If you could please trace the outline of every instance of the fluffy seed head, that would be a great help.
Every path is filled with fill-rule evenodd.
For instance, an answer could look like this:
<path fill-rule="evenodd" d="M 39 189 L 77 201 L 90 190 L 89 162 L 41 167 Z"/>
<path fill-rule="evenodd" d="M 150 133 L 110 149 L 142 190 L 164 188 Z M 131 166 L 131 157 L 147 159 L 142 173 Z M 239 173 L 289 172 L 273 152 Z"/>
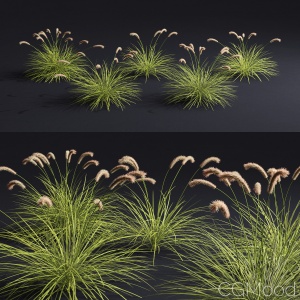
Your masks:
<path fill-rule="evenodd" d="M 98 44 L 97 45 L 93 45 L 93 48 L 99 48 L 103 49 L 106 47 L 104 45 Z"/>
<path fill-rule="evenodd" d="M 219 200 L 215 200 L 214 202 L 213 200 L 209 206 L 211 212 L 214 213 L 218 213 L 220 211 L 225 218 L 228 219 L 230 218 L 230 212 L 228 207 L 225 203 L 224 201 Z"/>
<path fill-rule="evenodd" d="M 16 172 L 12 169 L 8 167 L 4 166 L 0 166 L 0 172 L 3 171 L 9 172 L 10 173 L 14 175 L 15 175 L 18 173 Z"/>
<path fill-rule="evenodd" d="M 118 58 L 114 58 L 114 62 L 116 63 L 120 63 L 119 62 Z"/>
<path fill-rule="evenodd" d="M 139 171 L 141 170 L 137 171 L 132 171 L 126 174 L 129 175 L 136 177 L 145 178 L 147 175 L 147 173 L 143 171 Z"/>
<path fill-rule="evenodd" d="M 92 152 L 85 152 L 83 153 L 82 153 L 78 160 L 77 164 L 80 164 L 85 157 L 91 157 L 91 159 L 94 155 L 94 153 Z"/>
<path fill-rule="evenodd" d="M 158 36 L 156 35 L 161 35 L 163 33 L 162 30 L 157 30 L 159 31 L 155 32 L 154 37 Z"/>
<path fill-rule="evenodd" d="M 178 47 L 182 47 L 186 48 L 188 46 L 186 44 L 182 43 L 178 45 L 180 46 Z"/>
<path fill-rule="evenodd" d="M 172 32 L 167 36 L 170 37 L 174 35 L 178 35 L 178 32 Z"/>
<path fill-rule="evenodd" d="M 73 149 L 69 151 L 68 160 L 69 165 L 71 161 L 72 155 L 76 155 L 77 153 L 77 151 Z"/>
<path fill-rule="evenodd" d="M 193 44 L 191 43 L 190 42 L 189 47 L 191 47 L 194 51 L 195 49 L 195 48 Z"/>
<path fill-rule="evenodd" d="M 209 38 L 208 40 L 207 38 L 207 42 L 214 42 L 219 43 L 219 41 L 213 38 Z"/>
<path fill-rule="evenodd" d="M 96 66 L 96 69 L 101 69 L 101 65 L 100 64 L 96 64 L 95 68 Z"/>
<path fill-rule="evenodd" d="M 68 150 L 66 150 L 65 155 L 65 159 L 68 160 L 69 155 L 70 151 Z"/>
<path fill-rule="evenodd" d="M 63 74 L 58 74 L 54 75 L 54 78 L 67 78 L 67 76 Z"/>
<path fill-rule="evenodd" d="M 229 53 L 229 48 L 227 47 L 223 47 L 220 52 L 221 56 L 222 55 L 225 53 Z"/>
<path fill-rule="evenodd" d="M 205 52 L 206 48 L 201 46 L 199 48 L 199 54 L 201 55 L 203 52 L 204 50 Z"/>
<path fill-rule="evenodd" d="M 37 36 L 36 39 L 37 40 L 42 40 L 40 41 L 45 42 L 43 38 L 41 36 Z"/>
<path fill-rule="evenodd" d="M 195 161 L 194 157 L 190 156 L 188 156 L 182 161 L 182 165 L 184 165 L 188 162 L 195 163 Z"/>
<path fill-rule="evenodd" d="M 185 64 L 187 63 L 185 59 L 181 58 L 179 61 L 180 63 Z"/>
<path fill-rule="evenodd" d="M 254 189 L 253 190 L 255 194 L 259 196 L 260 194 L 261 196 L 262 188 L 262 187 L 260 183 L 258 182 L 254 185 Z"/>
<path fill-rule="evenodd" d="M 253 32 L 254 33 L 249 34 L 248 39 L 249 39 L 253 36 L 257 36 L 257 33 Z"/>
<path fill-rule="evenodd" d="M 176 163 L 180 161 L 184 161 L 186 158 L 186 156 L 181 155 L 179 156 L 178 156 L 172 160 L 171 165 L 170 163 L 169 169 L 172 169 L 175 165 Z"/>
<path fill-rule="evenodd" d="M 98 206 L 100 211 L 103 211 L 104 207 L 103 209 L 103 204 L 101 200 L 100 199 L 96 199 L 93 201 L 96 206 Z"/>
<path fill-rule="evenodd" d="M 100 162 L 99 164 L 99 161 L 95 160 L 91 160 L 87 162 L 86 162 L 83 167 L 84 170 L 93 165 L 95 166 L 99 166 Z"/>
<path fill-rule="evenodd" d="M 244 178 L 237 172 L 223 172 L 217 176 L 221 179 L 221 182 L 223 179 L 227 179 L 230 181 L 228 182 L 237 181 L 239 185 L 239 186 L 245 190 L 246 192 L 250 194 L 251 192 L 251 190 L 248 184 Z"/>
<path fill-rule="evenodd" d="M 129 170 L 129 166 L 125 165 L 119 165 L 115 166 L 112 170 L 111 168 L 110 174 L 111 172 L 112 174 L 118 171 L 119 170 L 123 170 L 127 171 Z"/>
<path fill-rule="evenodd" d="M 156 185 L 156 180 L 152 178 L 147 177 L 145 178 L 140 178 L 136 179 L 136 182 L 148 182 L 154 185 L 155 183 Z"/>
<path fill-rule="evenodd" d="M 217 157 L 210 157 L 206 159 L 200 164 L 200 168 L 203 168 L 208 164 L 212 162 L 219 164 L 221 161 L 221 159 Z"/>
<path fill-rule="evenodd" d="M 130 32 L 130 36 L 136 37 L 136 38 L 140 39 L 139 35 L 136 33 L 132 32 L 131 34 Z"/>
<path fill-rule="evenodd" d="M 59 60 L 56 62 L 61 63 L 70 64 L 70 62 L 66 60 Z"/>
<path fill-rule="evenodd" d="M 124 50 L 120 47 L 119 46 L 116 50 L 116 54 L 119 54 L 117 53 L 121 51 Z"/>
<path fill-rule="evenodd" d="M 13 180 L 9 182 L 7 186 L 8 190 L 13 190 L 14 187 L 17 186 L 21 188 L 22 190 L 26 189 L 26 186 L 21 182 L 17 180 Z"/>
<path fill-rule="evenodd" d="M 48 160 L 49 159 L 51 159 L 55 160 L 56 159 L 55 155 L 51 152 L 50 151 L 47 155 Z"/>
<path fill-rule="evenodd" d="M 37 152 L 35 153 L 33 153 L 32 156 L 35 157 L 40 158 L 38 159 L 42 160 L 42 162 L 48 165 L 50 165 L 50 163 L 48 159 L 44 154 Z"/>
<path fill-rule="evenodd" d="M 46 196 L 42 196 L 37 202 L 38 205 L 41 206 L 47 206 L 49 208 L 53 206 L 53 204 L 52 200 L 48 197 Z"/>
<path fill-rule="evenodd" d="M 72 41 L 73 41 L 73 38 L 71 37 L 69 37 L 65 39 L 65 42 Z"/>
<path fill-rule="evenodd" d="M 67 35 L 70 35 L 71 33 L 71 31 L 65 31 L 63 34 L 62 38 L 63 38 Z"/>
<path fill-rule="evenodd" d="M 99 182 L 102 177 L 105 177 L 107 180 L 110 176 L 110 175 L 108 171 L 104 169 L 103 169 L 99 171 L 96 176 L 95 179 L 96 182 Z"/>
<path fill-rule="evenodd" d="M 229 35 L 235 35 L 238 39 L 238 34 L 236 32 L 232 31 L 231 32 L 230 30 Z"/>
<path fill-rule="evenodd" d="M 90 42 L 87 40 L 81 40 L 79 43 L 79 45 L 84 44 L 88 44 Z"/>
<path fill-rule="evenodd" d="M 256 169 L 258 171 L 263 175 L 263 177 L 267 179 L 268 178 L 268 174 L 267 173 L 259 164 L 253 163 L 246 163 L 248 164 L 244 164 L 245 171 L 246 170 L 248 170 L 252 168 L 252 169 Z"/>
<path fill-rule="evenodd" d="M 214 175 L 218 176 L 218 175 L 222 173 L 222 171 L 220 169 L 212 167 L 209 168 L 205 169 L 204 169 L 202 173 L 204 177 L 208 178 L 209 176 Z"/>
<path fill-rule="evenodd" d="M 279 38 L 275 38 L 271 40 L 270 43 L 277 42 L 281 42 L 281 39 Z"/>
<path fill-rule="evenodd" d="M 78 54 L 76 55 L 86 57 L 85 53 L 84 53 L 80 51 L 76 53 Z"/>
<path fill-rule="evenodd" d="M 135 171 L 138 171 L 139 169 L 139 167 L 136 161 L 133 157 L 129 156 L 125 156 L 118 160 L 118 162 L 120 165 L 126 164 L 133 167 Z"/>
<path fill-rule="evenodd" d="M 118 177 L 114 180 L 113 181 L 110 185 L 109 188 L 112 190 L 118 186 L 119 185 L 121 185 L 128 181 L 131 183 L 134 183 L 136 181 L 136 177 L 131 175 L 122 175 Z"/>
<path fill-rule="evenodd" d="M 30 43 L 26 41 L 21 41 L 20 40 L 19 45 L 25 44 L 26 45 L 30 45 Z"/>
<path fill-rule="evenodd" d="M 194 180 L 193 180 L 189 182 L 189 186 L 192 188 L 198 185 L 204 185 L 209 187 L 213 189 L 215 189 L 218 187 L 209 181 L 201 179 L 196 179 Z"/>

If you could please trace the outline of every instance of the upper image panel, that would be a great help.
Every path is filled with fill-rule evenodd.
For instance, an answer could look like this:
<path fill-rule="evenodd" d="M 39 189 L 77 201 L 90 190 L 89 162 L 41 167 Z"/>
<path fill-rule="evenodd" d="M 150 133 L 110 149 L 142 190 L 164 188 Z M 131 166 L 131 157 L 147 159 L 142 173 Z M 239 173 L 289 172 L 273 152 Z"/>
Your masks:
<path fill-rule="evenodd" d="M 299 19 L 300 3 L 293 1 L 278 2 L 270 1 L 201 1 L 197 0 L 177 1 L 88 1 L 84 2 L 58 1 L 29 1 L 7 1 L 2 4 L 1 32 L 0 107 L 0 132 L 7 132 L 296 132 L 300 131 L 300 75 L 300 25 Z"/>

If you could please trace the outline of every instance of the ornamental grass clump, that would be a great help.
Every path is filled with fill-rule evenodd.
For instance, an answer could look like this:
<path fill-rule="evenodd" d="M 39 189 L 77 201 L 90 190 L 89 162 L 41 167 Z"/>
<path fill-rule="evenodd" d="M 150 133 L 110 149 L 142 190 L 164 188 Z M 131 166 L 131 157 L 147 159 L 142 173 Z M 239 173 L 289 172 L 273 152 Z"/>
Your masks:
<path fill-rule="evenodd" d="M 212 109 L 218 105 L 225 107 L 229 105 L 231 100 L 235 98 L 235 88 L 229 80 L 229 76 L 225 73 L 218 70 L 214 61 L 212 64 L 202 58 L 203 52 L 207 49 L 201 46 L 196 50 L 193 44 L 179 44 L 188 52 L 190 59 L 190 64 L 183 58 L 179 59 L 179 63 L 169 75 L 168 80 L 165 85 L 166 94 L 168 94 L 167 103 L 172 104 L 183 104 L 185 109 L 186 108 L 190 109 L 194 107 L 198 108 L 202 107 L 206 109 Z"/>
<path fill-rule="evenodd" d="M 144 281 L 147 268 L 144 263 L 144 258 L 132 247 L 127 249 L 114 246 L 127 236 L 117 225 L 118 213 L 113 203 L 115 198 L 115 194 L 106 190 L 102 187 L 111 174 L 105 169 L 97 170 L 100 162 L 92 158 L 94 154 L 90 152 L 83 153 L 76 162 L 76 167 L 72 170 L 70 166 L 76 154 L 75 150 L 66 151 L 65 160 L 65 168 L 60 168 L 54 154 L 50 152 L 46 155 L 37 152 L 23 160 L 23 164 L 39 169 L 37 183 L 27 180 L 10 168 L 0 166 L 0 171 L 9 172 L 19 178 L 11 180 L 8 184 L 8 189 L 19 191 L 18 198 L 20 205 L 17 211 L 7 216 L 9 224 L 0 230 L 0 265 L 1 281 L 0 294 L 6 299 L 82 299 L 108 299 L 115 294 L 125 300 L 127 296 L 138 296 L 129 288 Z M 88 179 L 86 172 L 92 172 L 96 174 L 92 179 Z"/>
<path fill-rule="evenodd" d="M 109 111 L 113 105 L 123 110 L 125 106 L 133 103 L 138 100 L 141 90 L 138 83 L 134 82 L 133 77 L 127 74 L 120 66 L 117 55 L 123 48 L 118 47 L 114 58 L 112 62 L 108 63 L 104 61 L 102 65 L 98 64 L 95 66 L 91 63 L 89 68 L 81 71 L 78 75 L 72 82 L 73 88 L 72 92 L 76 95 L 76 102 L 83 105 L 88 105 L 91 110 L 106 108 Z"/>
<path fill-rule="evenodd" d="M 122 209 L 123 213 L 124 230 L 129 234 L 130 238 L 129 242 L 137 247 L 144 249 L 153 253 L 153 266 L 155 263 L 156 256 L 163 250 L 171 251 L 178 258 L 182 259 L 182 249 L 185 249 L 190 242 L 198 240 L 197 233 L 197 228 L 201 227 L 203 222 L 203 217 L 201 217 L 201 208 L 196 205 L 190 205 L 186 199 L 185 193 L 187 185 L 182 189 L 175 186 L 176 180 L 179 185 L 178 178 L 179 174 L 187 163 L 195 163 L 194 157 L 188 156 L 179 156 L 173 160 L 158 191 L 153 190 L 152 185 L 156 184 L 156 180 L 149 178 L 145 172 L 140 170 L 136 161 L 132 157 L 126 156 L 119 160 L 119 164 L 114 170 L 125 170 L 126 173 L 117 177 L 111 184 L 111 190 L 125 189 L 126 193 L 119 193 L 119 205 Z M 179 168 L 175 170 L 175 165 L 181 163 Z"/>
<path fill-rule="evenodd" d="M 26 64 L 28 68 L 25 73 L 25 75 L 35 82 L 46 82 L 50 83 L 52 82 L 69 81 L 77 77 L 79 72 L 86 67 L 86 61 L 82 52 L 78 52 L 73 45 L 73 39 L 70 35 L 71 31 L 65 31 L 63 34 L 57 27 L 56 30 L 53 34 L 49 29 L 32 34 L 37 41 L 38 44 L 36 46 L 26 41 L 20 41 L 19 45 L 28 45 L 33 49 L 30 53 Z"/>
<path fill-rule="evenodd" d="M 257 35 L 255 32 L 251 33 L 246 37 L 244 33 L 240 35 L 233 31 L 228 33 L 236 37 L 237 41 L 231 43 L 227 46 L 212 38 L 208 39 L 208 42 L 217 42 L 223 47 L 217 59 L 220 66 L 228 66 L 222 71 L 231 76 L 234 80 L 239 79 L 240 81 L 245 78 L 250 83 L 250 79 L 256 79 L 260 81 L 264 78 L 268 79 L 274 76 L 278 75 L 277 64 L 266 49 L 268 45 L 252 43 Z M 280 38 L 275 38 L 270 41 L 270 43 L 281 42 Z"/>
<path fill-rule="evenodd" d="M 123 58 L 122 66 L 128 74 L 133 74 L 136 78 L 141 76 L 145 77 L 146 82 L 150 76 L 155 76 L 158 80 L 162 77 L 164 78 L 169 76 L 172 72 L 174 64 L 174 60 L 172 55 L 166 53 L 163 47 L 168 38 L 179 34 L 176 32 L 172 32 L 163 39 L 161 37 L 167 33 L 167 29 L 163 29 L 157 31 L 154 35 L 149 45 L 145 45 L 142 41 L 140 37 L 137 33 L 130 33 L 130 35 L 138 41 L 131 44 L 131 46 L 126 49 L 126 53 L 124 53 Z"/>
<path fill-rule="evenodd" d="M 185 299 L 232 299 L 261 300 L 270 299 L 275 300 L 299 299 L 300 270 L 299 266 L 300 240 L 299 201 L 293 201 L 290 193 L 293 183 L 299 175 L 300 167 L 295 171 L 291 184 L 287 187 L 285 182 L 290 173 L 287 169 L 283 168 L 278 169 L 272 168 L 266 171 L 259 165 L 255 163 L 246 163 L 243 168 L 258 172 L 261 180 L 255 183 L 253 190 L 246 180 L 237 171 L 225 172 L 215 168 L 208 168 L 202 171 L 205 178 L 216 176 L 225 188 L 215 188 L 221 192 L 221 198 L 212 202 L 209 207 L 211 213 L 222 213 L 221 217 L 214 218 L 199 230 L 199 243 L 189 244 L 185 261 L 177 263 L 176 270 L 182 271 L 180 279 L 170 281 L 167 290 L 172 294 L 183 294 Z M 235 191 L 234 185 L 240 185 L 240 190 Z M 189 184 L 195 187 L 195 181 Z M 263 179 L 265 184 L 260 183 Z M 226 204 L 224 198 L 227 198 Z"/>

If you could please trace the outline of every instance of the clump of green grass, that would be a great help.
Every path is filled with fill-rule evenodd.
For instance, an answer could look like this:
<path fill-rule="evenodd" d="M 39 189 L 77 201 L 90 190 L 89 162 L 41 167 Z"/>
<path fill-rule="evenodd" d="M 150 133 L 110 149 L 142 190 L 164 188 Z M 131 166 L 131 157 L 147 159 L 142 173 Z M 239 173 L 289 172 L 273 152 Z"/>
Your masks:
<path fill-rule="evenodd" d="M 190 156 L 179 156 L 173 160 L 161 186 L 157 192 L 147 186 L 148 183 L 155 184 L 155 180 L 146 176 L 146 173 L 140 170 L 138 165 L 134 159 L 130 157 L 123 158 L 118 162 L 121 164 L 128 164 L 135 169 L 127 173 L 116 178 L 111 186 L 112 190 L 125 186 L 129 192 L 120 194 L 118 198 L 119 204 L 123 214 L 122 218 L 124 223 L 123 227 L 130 237 L 130 243 L 153 253 L 153 264 L 155 263 L 155 259 L 162 249 L 173 252 L 177 257 L 181 258 L 182 252 L 192 240 L 197 240 L 196 230 L 202 223 L 201 210 L 196 206 L 189 205 L 185 197 L 186 185 L 181 192 L 175 187 L 176 180 L 185 164 L 189 162 L 194 163 L 194 158 Z M 181 162 L 181 166 L 170 179 L 168 175 L 174 172 L 174 167 L 177 162 Z M 135 183 L 136 189 L 130 185 L 123 185 L 127 182 Z"/>
<path fill-rule="evenodd" d="M 275 300 L 284 299 L 290 299 L 299 297 L 300 270 L 299 266 L 300 242 L 299 201 L 295 202 L 290 199 L 289 193 L 292 183 L 286 190 L 282 182 L 290 173 L 285 169 L 270 169 L 267 173 L 259 164 L 249 163 L 244 165 L 246 169 L 255 169 L 261 173 L 268 186 L 267 193 L 263 192 L 261 183 L 256 183 L 252 193 L 246 180 L 237 172 L 224 172 L 215 168 L 209 168 L 203 171 L 205 176 L 215 175 L 228 186 L 228 191 L 217 188 L 232 204 L 232 208 L 235 212 L 235 216 L 230 219 L 229 207 L 221 200 L 213 201 L 210 206 L 211 212 L 215 213 L 219 211 L 226 217 L 226 221 L 214 219 L 199 230 L 199 242 L 187 249 L 187 259 L 183 262 L 179 262 L 176 268 L 184 274 L 179 280 L 171 281 L 169 289 L 170 293 L 184 295 L 185 299 L 231 299 L 260 300 L 271 299 Z M 232 187 L 235 181 L 242 187 L 243 194 L 238 195 Z M 299 167 L 293 175 L 293 182 L 298 178 L 300 171 Z"/>
<path fill-rule="evenodd" d="M 227 46 L 220 43 L 223 47 L 219 56 L 218 59 L 220 66 L 225 66 L 224 71 L 233 78 L 241 80 L 245 78 L 250 83 L 250 79 L 256 79 L 260 81 L 264 78 L 268 79 L 274 76 L 278 75 L 277 64 L 270 55 L 270 54 L 266 49 L 267 45 L 255 44 L 256 43 L 250 44 L 251 41 L 257 34 L 253 32 L 246 39 L 245 34 L 239 35 L 232 31 L 229 34 L 235 35 L 238 41 Z M 281 39 L 275 38 L 270 41 L 270 43 L 277 42 L 281 42 Z M 217 41 L 214 39 L 208 39 L 208 41 Z"/>
<path fill-rule="evenodd" d="M 137 44 L 131 44 L 131 46 L 127 48 L 127 52 L 123 57 L 125 61 L 121 63 L 124 69 L 128 74 L 134 74 L 136 78 L 139 77 L 144 76 L 146 81 L 152 76 L 156 77 L 158 80 L 162 77 L 167 77 L 172 73 L 174 62 L 172 55 L 168 54 L 167 55 L 163 49 L 163 46 L 168 38 L 178 34 L 177 32 L 171 32 L 164 40 L 160 40 L 162 35 L 168 31 L 166 29 L 162 29 L 157 31 L 151 41 L 150 45 L 145 45 L 142 41 L 137 33 L 130 33 L 130 37 L 131 36 L 137 39 Z"/>
<path fill-rule="evenodd" d="M 92 65 L 88 70 L 84 70 L 71 82 L 74 87 L 73 92 L 77 97 L 76 102 L 85 105 L 87 104 L 91 110 L 100 109 L 104 107 L 109 111 L 112 105 L 122 109 L 124 109 L 126 105 L 133 103 L 138 100 L 141 90 L 138 83 L 133 81 L 133 77 L 128 75 L 118 63 L 118 59 L 115 55 L 113 62 L 109 64 L 105 62 L 102 65 L 98 64 L 95 66 Z M 119 52 L 121 48 L 117 48 L 117 53 Z"/>
<path fill-rule="evenodd" d="M 28 45 L 32 48 L 27 63 L 28 70 L 24 73 L 32 80 L 38 82 L 59 82 L 63 80 L 69 81 L 77 77 L 78 73 L 87 66 L 83 55 L 74 48 L 72 44 L 73 38 L 68 35 L 72 33 L 68 31 L 63 33 L 57 28 L 55 33 L 51 34 L 50 28 L 45 31 L 41 31 L 38 33 L 34 33 L 33 36 L 40 43 L 36 46 L 32 45 L 26 41 L 20 41 L 19 45 Z"/>
<path fill-rule="evenodd" d="M 215 62 L 210 64 L 206 60 L 202 61 L 202 54 L 205 49 L 204 47 L 200 47 L 198 53 L 196 51 L 193 44 L 188 45 L 180 44 L 189 54 L 190 58 L 190 64 L 188 64 L 184 58 L 179 59 L 180 64 L 168 75 L 168 81 L 165 85 L 166 93 L 168 95 L 167 102 L 171 104 L 183 104 L 185 108 L 200 107 L 213 109 L 214 106 L 219 105 L 223 107 L 229 105 L 231 99 L 235 99 L 235 91 L 234 87 L 229 80 L 229 76 L 225 73 L 222 73 L 217 70 Z"/>
<path fill-rule="evenodd" d="M 65 170 L 60 168 L 53 153 L 49 153 L 47 157 L 41 153 L 35 153 L 24 160 L 23 164 L 32 164 L 39 168 L 40 172 L 37 183 L 31 183 L 11 169 L 4 167 L 0 167 L 0 171 L 7 171 L 19 177 L 20 180 L 11 180 L 8 185 L 8 189 L 21 188 L 20 206 L 16 212 L 7 216 L 11 223 L 0 230 L 0 269 L 2 285 L 0 292 L 6 299 L 60 299 L 64 297 L 75 300 L 81 295 L 87 299 L 109 299 L 110 294 L 117 295 L 124 299 L 128 296 L 138 296 L 128 289 L 144 280 L 147 268 L 144 262 L 145 258 L 138 253 L 136 248 L 120 248 L 121 241 L 127 238 L 126 233 L 117 227 L 118 213 L 114 204 L 115 195 L 98 187 L 109 174 L 106 170 L 101 169 L 91 181 L 77 169 L 81 167 L 85 170 L 97 167 L 100 163 L 95 159 L 81 163 L 88 157 L 93 157 L 93 153 L 89 152 L 83 153 L 78 160 L 74 171 L 70 169 L 71 158 L 76 154 L 75 150 L 66 151 L 66 163 Z"/>

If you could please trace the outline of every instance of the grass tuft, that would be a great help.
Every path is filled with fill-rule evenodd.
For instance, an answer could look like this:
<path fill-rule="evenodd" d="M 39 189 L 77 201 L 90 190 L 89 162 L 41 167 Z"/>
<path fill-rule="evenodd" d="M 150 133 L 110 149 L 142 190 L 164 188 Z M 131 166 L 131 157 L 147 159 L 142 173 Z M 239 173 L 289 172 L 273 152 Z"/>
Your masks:
<path fill-rule="evenodd" d="M 161 41 L 160 37 L 166 32 L 164 29 L 158 31 L 151 41 L 150 45 L 145 45 L 137 34 L 133 33 L 130 35 L 137 39 L 136 44 L 132 43 L 130 47 L 127 48 L 127 52 L 123 56 L 124 61 L 122 62 L 122 66 L 128 74 L 133 74 L 136 78 L 141 76 L 145 77 L 146 82 L 150 76 L 155 76 L 158 80 L 162 77 L 165 78 L 171 74 L 173 69 L 174 63 L 174 59 L 171 54 L 166 54 L 162 48 L 166 41 L 170 35 Z"/>
<path fill-rule="evenodd" d="M 181 259 L 182 252 L 192 240 L 197 240 L 196 229 L 202 224 L 201 209 L 191 205 L 185 200 L 185 193 L 187 186 L 181 191 L 175 188 L 175 183 L 184 165 L 181 165 L 173 177 L 169 178 L 170 170 L 166 173 L 164 180 L 158 191 L 150 188 L 146 178 L 142 178 L 134 184 L 138 187 L 136 188 L 126 185 L 129 193 L 120 193 L 118 199 L 120 208 L 122 212 L 123 229 L 127 232 L 130 238 L 130 244 L 153 253 L 153 266 L 155 263 L 155 259 L 162 249 L 173 252 L 177 257 Z"/>
<path fill-rule="evenodd" d="M 77 97 L 76 102 L 83 105 L 88 105 L 91 110 L 101 109 L 104 107 L 109 111 L 112 105 L 123 110 L 125 106 L 135 102 L 139 97 L 141 90 L 138 83 L 134 82 L 132 77 L 125 73 L 123 69 L 114 61 L 110 65 L 104 62 L 100 68 L 91 67 L 89 71 L 84 70 L 71 82 L 74 87 L 72 91 Z"/>
<path fill-rule="evenodd" d="M 198 108 L 202 107 L 206 109 L 212 109 L 217 105 L 224 107 L 228 106 L 231 100 L 235 98 L 235 92 L 234 87 L 231 83 L 227 74 L 219 72 L 216 68 L 215 63 L 210 64 L 206 61 L 202 61 L 201 57 L 203 49 L 199 51 L 199 55 L 194 52 L 190 48 L 186 48 L 190 55 L 191 63 L 189 64 L 183 59 L 180 60 L 181 63 L 176 67 L 168 77 L 168 81 L 165 85 L 166 93 L 168 96 L 167 103 L 172 104 L 183 104 L 185 109 L 186 108 L 190 109 L 194 107 Z"/>
<path fill-rule="evenodd" d="M 236 80 L 238 79 L 241 81 L 246 78 L 249 83 L 251 79 L 262 81 L 262 78 L 270 79 L 272 77 L 278 75 L 277 64 L 270 55 L 270 54 L 266 49 L 267 45 L 263 45 L 250 43 L 251 41 L 240 35 L 236 43 L 230 43 L 229 47 L 229 51 L 230 52 L 218 55 L 218 61 L 221 66 L 229 66 L 229 68 L 224 70 L 225 73 L 229 75 Z"/>
<path fill-rule="evenodd" d="M 109 192 L 97 187 L 104 181 L 88 180 L 87 175 L 78 170 L 83 165 L 77 164 L 74 170 L 70 169 L 71 154 L 67 154 L 65 170 L 59 167 L 56 160 L 48 165 L 46 159 L 42 165 L 36 166 L 39 170 L 38 180 L 33 184 L 18 175 L 27 187 L 19 195 L 20 206 L 17 211 L 9 216 L 10 224 L 0 230 L 0 265 L 1 281 L 4 283 L 0 289 L 0 294 L 7 299 L 64 299 L 78 299 L 79 295 L 87 299 L 109 299 L 109 295 L 117 295 L 124 300 L 128 296 L 137 296 L 130 288 L 143 282 L 148 268 L 144 263 L 145 259 L 135 248 L 124 248 L 118 247 L 126 236 L 120 235 L 117 223 L 118 213 L 114 205 L 115 193 Z M 37 200 L 43 196 L 50 200 L 53 205 L 43 205 Z M 37 156 L 33 155 L 23 161 L 38 161 Z M 40 158 L 44 158 L 42 154 L 38 154 Z M 50 166 L 55 163 L 57 168 Z M 72 150 L 73 155 L 77 152 Z"/>
<path fill-rule="evenodd" d="M 46 32 L 42 31 L 33 35 L 37 40 L 38 45 L 34 46 L 28 43 L 20 42 L 20 44 L 28 44 L 32 49 L 30 53 L 26 64 L 28 68 L 25 73 L 26 76 L 32 80 L 38 82 L 46 82 L 50 83 L 52 82 L 69 81 L 77 77 L 79 72 L 86 67 L 86 61 L 83 56 L 79 55 L 72 44 L 73 39 L 62 33 L 57 29 L 56 33 Z"/>
<path fill-rule="evenodd" d="M 274 193 L 259 194 L 242 192 L 239 196 L 231 186 L 227 191 L 218 189 L 232 203 L 232 208 L 235 212 L 235 216 L 227 221 L 222 221 L 214 218 L 209 225 L 208 223 L 199 230 L 199 242 L 191 246 L 187 251 L 186 261 L 177 263 L 176 270 L 183 272 L 179 280 L 170 281 L 167 290 L 172 294 L 183 294 L 185 299 L 233 299 L 256 300 L 274 299 L 272 300 L 299 298 L 300 271 L 299 266 L 300 243 L 299 201 L 295 203 L 289 198 L 290 187 L 284 192 L 283 184 L 278 181 Z M 270 185 L 272 175 L 266 181 Z"/>

